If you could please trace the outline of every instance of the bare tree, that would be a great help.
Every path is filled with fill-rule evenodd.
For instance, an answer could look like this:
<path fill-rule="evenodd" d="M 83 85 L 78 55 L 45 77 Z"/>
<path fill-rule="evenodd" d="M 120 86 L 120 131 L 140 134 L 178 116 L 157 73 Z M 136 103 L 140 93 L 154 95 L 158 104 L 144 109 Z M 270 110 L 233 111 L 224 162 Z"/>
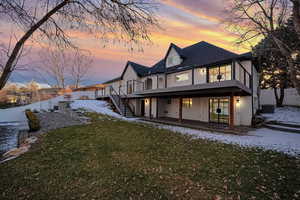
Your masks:
<path fill-rule="evenodd" d="M 292 1 L 296 2 L 297 0 L 233 0 L 230 7 L 228 9 L 229 18 L 226 20 L 229 25 L 229 29 L 240 36 L 238 43 L 242 43 L 261 38 L 265 37 L 270 36 L 274 42 L 277 46 L 277 48 L 273 50 L 278 50 L 286 57 L 288 64 L 288 69 L 291 80 L 299 95 L 300 95 L 300 71 L 299 64 L 296 63 L 293 55 L 295 52 L 295 50 L 290 48 L 289 44 L 286 44 L 283 42 L 274 34 L 278 28 L 283 26 L 286 22 L 290 15 L 292 11 Z"/>
<path fill-rule="evenodd" d="M 293 4 L 293 24 L 294 22 L 295 29 L 297 33 L 299 38 L 300 38 L 300 0 L 290 0 Z"/>
<path fill-rule="evenodd" d="M 74 55 L 70 55 L 72 56 L 72 60 L 70 68 L 71 74 L 71 78 L 75 88 L 78 88 L 86 76 L 93 62 L 93 60 L 90 54 L 82 51 L 77 51 L 79 50 L 75 51 Z"/>
<path fill-rule="evenodd" d="M 5 64 L 9 58 L 10 55 L 12 51 L 12 47 L 14 43 L 14 40 L 16 40 L 16 37 L 12 32 L 9 37 L 9 39 L 8 44 L 7 44 L 3 42 L 0 43 L 0 77 L 3 72 L 5 68 Z M 11 71 L 17 70 L 26 70 L 25 65 L 18 65 L 20 59 L 25 56 L 30 52 L 30 48 L 25 48 L 25 46 L 22 46 L 15 60 L 16 61 L 12 63 Z"/>
<path fill-rule="evenodd" d="M 47 48 L 40 53 L 44 66 L 40 69 L 45 72 L 46 72 L 48 76 L 55 80 L 56 84 L 57 87 L 61 88 L 65 88 L 66 86 L 66 82 L 68 71 L 68 69 L 70 65 L 70 60 L 68 55 L 63 48 L 57 48 L 53 49 Z"/>
<path fill-rule="evenodd" d="M 57 0 L 53 1 L 47 0 L 0 0 L 0 15 L 8 17 L 14 23 L 21 27 L 24 31 L 24 35 L 20 38 L 9 55 L 9 58 L 5 64 L 3 71 L 0 78 L 0 89 L 4 87 L 13 70 L 14 64 L 24 44 L 30 39 L 47 39 L 59 46 L 74 46 L 67 31 L 79 30 L 89 34 L 93 34 L 98 38 L 105 40 L 112 37 L 135 44 L 142 40 L 149 40 L 149 31 L 153 26 L 157 25 L 157 20 L 154 14 L 155 8 L 154 3 L 150 0 Z"/>

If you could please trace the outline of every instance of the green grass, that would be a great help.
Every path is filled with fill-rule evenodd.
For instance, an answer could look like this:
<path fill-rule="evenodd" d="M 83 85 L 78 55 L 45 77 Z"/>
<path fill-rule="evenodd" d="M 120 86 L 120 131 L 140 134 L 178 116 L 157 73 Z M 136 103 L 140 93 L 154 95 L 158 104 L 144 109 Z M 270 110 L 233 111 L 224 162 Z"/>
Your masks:
<path fill-rule="evenodd" d="M 291 200 L 300 198 L 300 171 L 299 160 L 275 152 L 241 148 L 237 146 L 217 143 L 198 139 L 165 130 L 161 130 L 147 125 L 114 120 L 95 114 L 90 114 L 93 118 L 92 124 L 88 125 L 65 128 L 53 131 L 43 136 L 38 144 L 31 151 L 16 159 L 0 165 L 0 199 L 116 199 L 213 199 L 218 195 L 223 199 L 284 199 Z"/>

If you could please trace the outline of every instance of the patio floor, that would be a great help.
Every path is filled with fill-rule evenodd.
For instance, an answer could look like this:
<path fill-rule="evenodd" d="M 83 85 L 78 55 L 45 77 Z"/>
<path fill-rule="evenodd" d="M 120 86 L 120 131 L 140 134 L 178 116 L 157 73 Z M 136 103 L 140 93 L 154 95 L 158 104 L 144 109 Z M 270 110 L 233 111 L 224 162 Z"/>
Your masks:
<path fill-rule="evenodd" d="M 244 126 L 237 126 L 233 128 L 230 128 L 227 124 L 210 123 L 192 120 L 189 120 L 183 119 L 182 122 L 179 122 L 178 119 L 173 118 L 161 117 L 157 119 L 158 118 L 149 118 L 143 117 L 142 120 L 158 123 L 160 123 L 170 125 L 180 126 L 188 128 L 196 129 L 214 132 L 221 132 L 230 134 L 241 135 L 247 135 L 247 131 L 248 132 L 254 129 L 253 128 Z"/>

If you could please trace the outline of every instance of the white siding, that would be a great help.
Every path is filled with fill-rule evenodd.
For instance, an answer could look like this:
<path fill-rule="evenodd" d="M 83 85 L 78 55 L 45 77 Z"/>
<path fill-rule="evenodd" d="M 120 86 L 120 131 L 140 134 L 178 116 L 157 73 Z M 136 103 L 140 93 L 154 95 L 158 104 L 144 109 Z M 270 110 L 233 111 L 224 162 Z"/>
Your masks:
<path fill-rule="evenodd" d="M 162 117 L 179 118 L 179 99 L 177 98 L 172 98 L 171 100 L 171 104 L 168 104 L 168 99 L 159 99 L 159 116 Z"/>
<path fill-rule="evenodd" d="M 195 120 L 199 121 L 208 122 L 209 116 L 208 118 L 209 113 L 208 106 L 209 101 L 208 98 L 202 98 L 198 97 L 200 98 L 192 98 L 192 107 L 190 108 L 185 108 L 183 105 L 182 110 L 182 118 L 184 119 Z M 159 117 L 167 117 L 179 119 L 179 98 L 172 98 L 171 100 L 171 104 L 168 104 L 168 99 L 159 99 L 158 109 L 159 115 Z"/>
<path fill-rule="evenodd" d="M 157 100 L 156 98 L 152 98 L 151 103 L 151 114 L 152 118 L 156 118 L 156 113 L 157 111 L 156 106 Z M 150 98 L 146 98 L 145 101 L 145 117 L 150 117 Z"/>
<path fill-rule="evenodd" d="M 127 82 L 133 80 L 138 80 L 138 77 L 136 73 L 133 69 L 131 65 L 129 65 L 123 76 L 123 81 L 122 85 L 123 93 L 124 91 L 127 95 Z M 136 81 L 134 84 L 135 87 L 137 87 Z M 138 88 L 134 88 L 135 91 Z"/>
<path fill-rule="evenodd" d="M 240 125 L 249 126 L 251 125 L 252 115 L 252 97 L 250 96 L 244 96 L 242 97 L 235 97 L 234 100 L 234 125 L 238 126 Z M 239 103 L 237 103 L 237 99 L 239 98 L 240 99 Z"/>
<path fill-rule="evenodd" d="M 170 67 L 178 65 L 182 62 L 182 60 L 180 56 L 179 54 L 178 56 L 178 54 L 174 48 L 170 48 L 172 49 L 170 50 L 168 56 L 166 60 L 166 66 L 167 68 Z"/>
<path fill-rule="evenodd" d="M 165 76 L 163 75 L 159 75 L 158 78 L 158 88 L 161 88 L 159 89 L 164 88 L 165 88 Z"/>

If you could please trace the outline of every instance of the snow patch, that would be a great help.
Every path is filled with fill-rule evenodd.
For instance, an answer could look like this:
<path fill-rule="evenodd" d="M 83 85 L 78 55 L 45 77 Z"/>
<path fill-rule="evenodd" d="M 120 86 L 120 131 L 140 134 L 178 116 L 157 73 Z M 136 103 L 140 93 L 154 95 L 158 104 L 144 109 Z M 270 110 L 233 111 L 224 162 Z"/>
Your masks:
<path fill-rule="evenodd" d="M 276 108 L 274 113 L 270 114 L 262 114 L 263 116 L 267 118 L 268 121 L 276 121 L 284 123 L 296 124 L 300 125 L 300 108 L 294 107 L 288 107 L 288 106 L 286 107 Z"/>
<path fill-rule="evenodd" d="M 175 132 L 177 132 L 194 136 L 195 138 L 211 140 L 212 141 L 216 141 L 228 144 L 234 144 L 238 145 L 242 147 L 256 147 L 261 148 L 267 150 L 271 150 L 284 153 L 293 156 L 300 156 L 300 134 L 293 133 L 289 133 L 281 131 L 272 130 L 264 128 L 248 132 L 248 135 L 243 136 L 227 134 L 216 132 L 203 131 L 199 130 L 176 126 L 170 125 L 164 125 L 156 123 L 148 122 L 141 121 L 137 119 L 129 119 L 122 116 L 114 112 L 109 108 L 108 104 L 104 101 L 81 100 L 77 100 L 71 105 L 73 109 L 74 108 L 81 108 L 93 111 L 99 113 L 107 115 L 120 119 L 125 120 L 136 121 L 142 123 L 149 124 L 153 125 L 158 128 L 165 129 Z"/>
<path fill-rule="evenodd" d="M 111 110 L 107 102 L 103 101 L 95 100 L 75 100 L 71 105 L 71 106 L 73 109 L 77 109 L 81 108 L 90 111 L 95 112 L 106 115 L 123 120 L 132 121 L 138 120 L 135 118 L 127 118 Z"/>
<path fill-rule="evenodd" d="M 171 131 L 194 136 L 195 138 L 206 139 L 212 141 L 216 141 L 228 144 L 234 144 L 238 145 L 242 147 L 254 147 L 261 148 L 265 150 L 271 150 L 284 153 L 293 156 L 300 157 L 300 134 L 283 132 L 281 131 L 277 131 L 264 128 L 253 131 L 248 132 L 248 135 L 242 136 L 237 135 L 225 134 L 217 132 L 210 132 L 181 127 L 176 126 L 164 125 L 155 125 L 159 128 L 166 129 Z"/>

